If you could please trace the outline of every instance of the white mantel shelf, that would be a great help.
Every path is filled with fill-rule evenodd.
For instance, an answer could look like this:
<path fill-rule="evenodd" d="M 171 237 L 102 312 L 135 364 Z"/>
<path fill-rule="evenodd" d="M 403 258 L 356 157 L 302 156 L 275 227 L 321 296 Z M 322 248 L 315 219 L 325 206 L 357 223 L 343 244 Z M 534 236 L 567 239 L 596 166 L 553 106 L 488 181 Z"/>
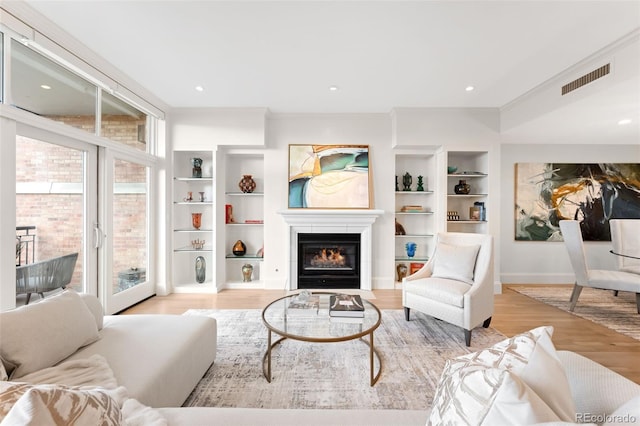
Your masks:
<path fill-rule="evenodd" d="M 285 222 L 291 225 L 297 225 L 302 224 L 306 225 L 313 224 L 321 224 L 352 223 L 373 223 L 376 219 L 384 214 L 384 210 L 374 209 L 290 209 L 277 212 L 284 218 Z"/>
<path fill-rule="evenodd" d="M 371 281 L 372 269 L 371 261 L 372 257 L 372 225 L 378 217 L 384 215 L 384 210 L 368 209 L 291 209 L 278 212 L 289 226 L 289 245 L 290 249 L 289 258 L 289 272 L 288 281 L 290 290 L 297 289 L 297 272 L 298 260 L 297 253 L 299 233 L 359 233 L 361 237 L 360 266 L 361 279 L 360 288 L 364 290 L 372 290 L 372 285 Z"/>

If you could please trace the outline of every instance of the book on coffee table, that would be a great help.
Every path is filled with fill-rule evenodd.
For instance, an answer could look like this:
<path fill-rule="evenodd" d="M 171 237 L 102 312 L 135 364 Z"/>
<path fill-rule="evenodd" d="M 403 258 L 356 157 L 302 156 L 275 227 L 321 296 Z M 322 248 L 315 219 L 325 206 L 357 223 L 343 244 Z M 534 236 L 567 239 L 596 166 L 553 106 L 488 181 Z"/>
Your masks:
<path fill-rule="evenodd" d="M 364 305 L 360 295 L 336 294 L 330 296 L 329 315 L 335 317 L 364 317 Z"/>
<path fill-rule="evenodd" d="M 287 314 L 292 315 L 317 315 L 319 310 L 319 295 L 313 295 L 305 300 L 301 300 L 296 297 L 292 298 L 287 308 Z"/>

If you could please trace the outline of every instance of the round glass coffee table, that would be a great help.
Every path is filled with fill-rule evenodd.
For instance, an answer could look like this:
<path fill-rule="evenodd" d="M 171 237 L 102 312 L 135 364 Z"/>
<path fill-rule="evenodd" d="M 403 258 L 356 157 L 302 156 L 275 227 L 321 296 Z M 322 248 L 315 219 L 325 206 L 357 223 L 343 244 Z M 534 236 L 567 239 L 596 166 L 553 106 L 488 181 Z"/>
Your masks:
<path fill-rule="evenodd" d="M 289 339 L 307 342 L 322 343 L 342 342 L 352 340 L 359 339 L 369 346 L 370 376 L 370 385 L 374 386 L 381 374 L 382 370 L 381 358 L 374 345 L 374 331 L 379 327 L 381 320 L 381 314 L 378 308 L 372 303 L 364 299 L 364 314 L 363 318 L 349 317 L 333 317 L 329 315 L 329 299 L 331 295 L 337 293 L 325 292 L 313 292 L 312 296 L 317 296 L 319 300 L 318 309 L 289 309 L 289 305 L 296 300 L 296 295 L 285 296 L 274 301 L 265 307 L 262 313 L 262 319 L 268 330 L 268 338 L 267 349 L 263 357 L 263 373 L 266 379 L 270 383 L 272 378 L 271 369 L 271 354 L 274 347 L 284 340 Z M 272 341 L 273 333 L 281 336 L 276 341 Z M 377 372 L 375 366 L 377 360 Z M 366 336 L 370 336 L 367 341 Z"/>

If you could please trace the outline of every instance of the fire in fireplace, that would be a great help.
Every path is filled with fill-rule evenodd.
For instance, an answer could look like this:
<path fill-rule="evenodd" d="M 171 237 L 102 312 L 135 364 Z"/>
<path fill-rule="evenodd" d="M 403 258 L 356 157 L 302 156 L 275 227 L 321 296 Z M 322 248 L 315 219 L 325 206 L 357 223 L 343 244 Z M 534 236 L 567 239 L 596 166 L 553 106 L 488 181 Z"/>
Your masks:
<path fill-rule="evenodd" d="M 298 233 L 298 288 L 325 288 L 329 289 L 344 288 L 360 288 L 360 234 L 341 233 L 337 234 Z"/>

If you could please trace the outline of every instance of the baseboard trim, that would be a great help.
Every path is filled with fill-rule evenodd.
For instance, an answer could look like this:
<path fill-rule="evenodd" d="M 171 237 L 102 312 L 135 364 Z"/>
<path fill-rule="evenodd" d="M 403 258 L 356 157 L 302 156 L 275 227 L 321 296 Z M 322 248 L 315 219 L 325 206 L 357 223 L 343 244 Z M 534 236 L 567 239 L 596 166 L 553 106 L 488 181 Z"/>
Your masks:
<path fill-rule="evenodd" d="M 501 276 L 501 282 L 508 284 L 573 284 L 575 281 L 575 277 L 573 273 L 559 274 L 542 274 L 538 273 L 526 274 L 503 274 Z"/>

